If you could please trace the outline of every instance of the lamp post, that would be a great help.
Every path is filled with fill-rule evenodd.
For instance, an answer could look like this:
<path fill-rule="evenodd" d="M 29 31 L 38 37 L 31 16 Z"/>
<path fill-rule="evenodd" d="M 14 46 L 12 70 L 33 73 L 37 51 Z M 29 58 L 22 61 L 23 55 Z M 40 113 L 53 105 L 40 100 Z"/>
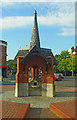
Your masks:
<path fill-rule="evenodd" d="M 72 58 L 72 77 L 74 75 L 73 66 L 73 55 Z"/>
<path fill-rule="evenodd" d="M 69 54 L 72 54 L 72 71 L 71 69 L 72 73 L 72 77 L 74 74 L 73 67 L 74 61 L 73 56 L 74 54 L 72 48 L 71 48 L 68 50 Z"/>

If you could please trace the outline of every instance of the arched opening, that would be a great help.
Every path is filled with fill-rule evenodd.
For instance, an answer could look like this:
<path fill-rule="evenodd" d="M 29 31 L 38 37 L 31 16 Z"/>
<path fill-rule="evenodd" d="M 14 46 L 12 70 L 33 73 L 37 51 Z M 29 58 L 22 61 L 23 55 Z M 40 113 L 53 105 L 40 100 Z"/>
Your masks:
<path fill-rule="evenodd" d="M 31 56 L 30 56 L 27 58 L 26 59 L 22 64 L 19 64 L 19 62 L 20 58 L 17 59 L 18 63 L 18 66 L 16 76 L 16 96 L 53 96 L 53 83 L 54 85 L 53 80 L 52 65 L 53 64 L 48 64 L 47 69 L 46 68 L 47 63 L 46 62 L 43 58 L 43 57 L 37 55 L 33 55 Z"/>
<path fill-rule="evenodd" d="M 35 96 L 41 96 L 42 94 L 42 68 L 38 66 L 35 65 L 28 68 L 28 79 L 29 91 L 29 95 L 32 96 L 32 95 Z"/>

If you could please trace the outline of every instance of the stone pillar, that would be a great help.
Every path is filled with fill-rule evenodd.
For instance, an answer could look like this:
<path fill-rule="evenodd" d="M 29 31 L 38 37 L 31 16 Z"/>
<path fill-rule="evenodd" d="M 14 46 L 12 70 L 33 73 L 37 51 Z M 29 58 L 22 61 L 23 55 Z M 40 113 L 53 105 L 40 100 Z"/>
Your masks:
<path fill-rule="evenodd" d="M 50 56 L 47 58 L 51 60 L 51 64 L 48 64 L 47 79 L 47 96 L 49 97 L 53 97 L 54 95 L 55 90 L 54 92 L 54 86 L 53 73 L 53 58 Z"/>
<path fill-rule="evenodd" d="M 19 97 L 19 71 L 20 67 L 19 64 L 20 60 L 18 56 L 17 59 L 17 70 L 16 77 L 16 81 L 15 92 L 15 96 L 18 97 Z"/>
<path fill-rule="evenodd" d="M 16 78 L 16 82 L 15 95 L 17 97 L 21 97 L 28 96 L 29 92 L 28 91 L 28 72 L 27 68 L 24 72 L 23 69 L 24 71 L 24 67 L 21 63 L 20 65 L 20 60 L 24 57 L 19 57 L 21 56 L 17 57 L 17 69 Z"/>
<path fill-rule="evenodd" d="M 47 75 L 45 65 L 44 68 L 42 70 L 42 96 L 47 96 Z"/>

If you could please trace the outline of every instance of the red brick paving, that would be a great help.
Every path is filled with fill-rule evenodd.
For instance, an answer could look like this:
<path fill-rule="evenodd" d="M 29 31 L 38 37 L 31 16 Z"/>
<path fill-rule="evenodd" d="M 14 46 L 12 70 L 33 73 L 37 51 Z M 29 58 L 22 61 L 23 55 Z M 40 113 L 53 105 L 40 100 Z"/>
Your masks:
<path fill-rule="evenodd" d="M 50 103 L 49 108 L 52 110 L 62 118 L 76 118 L 77 120 L 77 115 L 75 114 L 76 112 L 77 102 L 77 98 L 76 100 L 72 100 L 63 102 L 54 103 Z"/>
<path fill-rule="evenodd" d="M 30 108 L 30 104 L 28 103 L 18 103 L 10 102 L 2 101 L 2 118 L 24 118 L 24 115 L 25 117 L 27 113 L 29 108 Z M 0 100 L 0 102 L 1 102 L 1 101 Z"/>
<path fill-rule="evenodd" d="M 56 115 L 56 114 L 52 112 L 47 108 L 44 109 L 40 108 L 34 108 L 28 109 L 30 108 L 30 104 L 28 103 L 15 103 L 13 102 L 0 101 L 0 104 L 2 102 L 2 118 L 9 118 L 7 119 L 12 118 L 20 118 L 22 120 L 24 118 L 58 118 L 60 117 Z M 29 110 L 29 112 L 27 111 Z M 28 115 L 27 113 L 28 112 Z"/>
<path fill-rule="evenodd" d="M 15 85 L 13 85 L 11 84 L 12 82 L 15 82 L 15 80 L 3 80 L 3 85 L 0 85 L 0 91 L 4 92 L 4 91 L 14 91 L 15 90 Z M 8 83 L 10 83 L 8 84 Z M 6 84 L 5 83 L 6 83 Z M 5 84 L 5 85 L 4 85 Z"/>
<path fill-rule="evenodd" d="M 70 87 L 72 88 L 62 89 L 56 88 L 56 91 L 65 92 L 69 92 L 75 94 L 77 94 L 77 88 L 74 88 Z"/>
<path fill-rule="evenodd" d="M 71 92 L 77 92 L 77 88 L 76 88 L 71 87 L 66 89 L 64 88 L 65 89 L 57 88 L 56 87 L 56 91 L 60 91 Z"/>
<path fill-rule="evenodd" d="M 65 89 L 61 89 L 61 91 L 73 92 L 77 92 L 77 88 L 69 88 Z"/>
<path fill-rule="evenodd" d="M 3 82 L 8 83 L 6 82 L 12 83 L 10 82 L 15 82 L 15 80 L 10 80 L 6 79 L 6 81 L 4 78 Z"/>
<path fill-rule="evenodd" d="M 11 91 L 15 90 L 15 85 L 2 85 L 2 91 Z"/>

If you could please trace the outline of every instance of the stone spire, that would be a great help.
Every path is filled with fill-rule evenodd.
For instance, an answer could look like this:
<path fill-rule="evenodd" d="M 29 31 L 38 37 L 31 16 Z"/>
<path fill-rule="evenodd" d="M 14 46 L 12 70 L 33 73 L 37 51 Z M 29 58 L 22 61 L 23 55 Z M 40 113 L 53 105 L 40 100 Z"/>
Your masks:
<path fill-rule="evenodd" d="M 34 21 L 32 31 L 31 39 L 30 44 L 30 48 L 32 48 L 36 45 L 39 49 L 40 48 L 40 44 L 39 35 L 38 29 L 37 18 L 37 13 L 35 9 L 34 14 Z"/>

